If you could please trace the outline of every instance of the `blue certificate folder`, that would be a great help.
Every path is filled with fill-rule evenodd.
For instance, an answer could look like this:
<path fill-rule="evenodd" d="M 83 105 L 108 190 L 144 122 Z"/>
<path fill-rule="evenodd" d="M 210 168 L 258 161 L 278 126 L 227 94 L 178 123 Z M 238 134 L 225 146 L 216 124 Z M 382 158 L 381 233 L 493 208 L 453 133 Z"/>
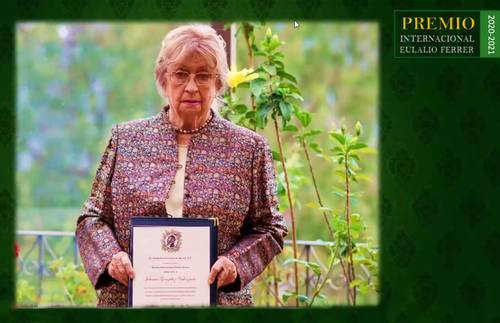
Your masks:
<path fill-rule="evenodd" d="M 134 262 L 134 253 L 133 246 L 134 232 L 133 227 L 158 227 L 156 226 L 166 227 L 170 226 L 175 227 L 209 227 L 210 242 L 210 246 L 200 245 L 199 248 L 206 248 L 206 251 L 210 253 L 209 260 L 210 258 L 210 267 L 206 270 L 210 270 L 217 258 L 217 233 L 218 219 L 214 218 L 178 218 L 156 217 L 131 217 L 130 252 L 130 257 L 133 266 Z M 214 307 L 217 303 L 217 280 L 215 280 L 210 287 L 210 305 Z M 128 294 L 128 306 L 133 307 L 133 299 L 132 295 L 133 287 L 132 281 L 129 281 Z"/>

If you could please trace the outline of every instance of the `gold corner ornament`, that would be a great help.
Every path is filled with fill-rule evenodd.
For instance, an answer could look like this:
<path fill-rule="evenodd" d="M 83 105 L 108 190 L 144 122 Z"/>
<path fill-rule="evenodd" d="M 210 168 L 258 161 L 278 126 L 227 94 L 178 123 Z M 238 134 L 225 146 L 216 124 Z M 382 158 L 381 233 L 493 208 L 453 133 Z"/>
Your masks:
<path fill-rule="evenodd" d="M 208 218 L 214 222 L 214 226 L 218 227 L 219 223 L 219 219 L 215 217 L 213 218 Z"/>

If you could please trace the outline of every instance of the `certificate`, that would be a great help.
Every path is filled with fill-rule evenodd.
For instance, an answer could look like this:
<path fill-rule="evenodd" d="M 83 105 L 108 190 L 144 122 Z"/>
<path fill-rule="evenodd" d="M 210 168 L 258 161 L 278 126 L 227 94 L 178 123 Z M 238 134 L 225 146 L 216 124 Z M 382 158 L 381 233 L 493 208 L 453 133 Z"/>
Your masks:
<path fill-rule="evenodd" d="M 147 217 L 131 217 L 131 228 L 130 256 L 135 273 L 135 278 L 129 281 L 129 295 L 128 299 L 129 307 L 172 306 L 208 306 L 216 304 L 216 295 L 217 291 L 215 282 L 210 286 L 208 282 L 208 275 L 217 255 L 217 219 L 177 218 Z"/>

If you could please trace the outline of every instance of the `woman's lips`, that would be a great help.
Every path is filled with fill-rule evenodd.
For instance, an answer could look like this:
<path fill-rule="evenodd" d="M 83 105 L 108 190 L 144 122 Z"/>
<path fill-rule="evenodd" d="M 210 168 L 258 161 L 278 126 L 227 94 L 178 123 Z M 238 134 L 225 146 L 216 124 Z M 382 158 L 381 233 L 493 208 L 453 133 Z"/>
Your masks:
<path fill-rule="evenodd" d="M 183 100 L 182 103 L 190 107 L 195 107 L 201 104 L 201 101 L 197 100 Z"/>

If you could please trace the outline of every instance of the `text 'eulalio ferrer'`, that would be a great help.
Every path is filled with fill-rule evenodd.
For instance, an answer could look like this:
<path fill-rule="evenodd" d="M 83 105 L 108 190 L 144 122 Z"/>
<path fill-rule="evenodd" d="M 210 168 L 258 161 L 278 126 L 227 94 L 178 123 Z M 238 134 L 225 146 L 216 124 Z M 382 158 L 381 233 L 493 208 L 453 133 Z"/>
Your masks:
<path fill-rule="evenodd" d="M 474 15 L 465 15 L 461 12 L 454 15 L 450 12 L 441 14 L 438 12 L 419 12 L 419 14 L 413 14 L 416 12 L 396 12 L 395 29 L 396 35 L 396 55 L 401 57 L 420 56 L 474 56 L 478 55 L 478 32 L 477 34 L 478 18 Z"/>

